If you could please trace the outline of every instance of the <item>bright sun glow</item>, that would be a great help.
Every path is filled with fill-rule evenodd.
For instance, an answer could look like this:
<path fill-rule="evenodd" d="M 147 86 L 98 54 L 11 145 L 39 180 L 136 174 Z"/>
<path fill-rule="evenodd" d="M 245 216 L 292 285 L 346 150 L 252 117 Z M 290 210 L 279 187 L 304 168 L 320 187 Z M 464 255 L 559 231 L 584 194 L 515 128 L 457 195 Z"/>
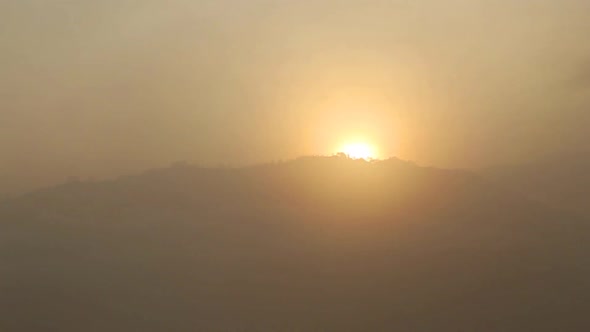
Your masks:
<path fill-rule="evenodd" d="M 349 144 L 344 146 L 341 151 L 351 158 L 356 159 L 363 159 L 367 160 L 371 159 L 375 159 L 376 157 L 375 151 L 373 147 L 367 144 L 363 143 L 355 143 L 353 144 Z"/>

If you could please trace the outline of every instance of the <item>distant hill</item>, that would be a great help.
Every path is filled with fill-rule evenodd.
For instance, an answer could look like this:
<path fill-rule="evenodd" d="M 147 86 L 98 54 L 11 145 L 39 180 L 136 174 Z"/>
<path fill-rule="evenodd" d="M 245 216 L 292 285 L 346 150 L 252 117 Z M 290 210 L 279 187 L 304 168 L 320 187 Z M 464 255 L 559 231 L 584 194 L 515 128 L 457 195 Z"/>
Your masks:
<path fill-rule="evenodd" d="M 336 157 L 307 157 L 288 162 L 235 169 L 212 169 L 184 166 L 150 171 L 141 175 L 96 183 L 75 182 L 35 192 L 3 203 L 0 208 L 0 331 L 454 331 L 584 331 L 590 327 L 587 311 L 590 295 L 589 228 L 586 220 L 501 188 L 471 173 L 420 167 L 397 159 L 372 162 Z"/>
<path fill-rule="evenodd" d="M 480 172 L 483 176 L 499 185 L 506 187 L 531 198 L 559 208 L 566 209 L 590 217 L 590 152 L 578 152 L 551 156 L 532 162 L 519 165 L 498 166 L 486 169 Z"/>

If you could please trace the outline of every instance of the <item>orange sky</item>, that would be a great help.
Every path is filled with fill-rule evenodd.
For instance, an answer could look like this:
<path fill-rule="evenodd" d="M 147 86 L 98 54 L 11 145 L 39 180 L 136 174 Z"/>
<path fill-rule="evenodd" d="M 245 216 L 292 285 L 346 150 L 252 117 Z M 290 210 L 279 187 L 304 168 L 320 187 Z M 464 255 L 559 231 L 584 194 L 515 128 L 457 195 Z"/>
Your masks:
<path fill-rule="evenodd" d="M 360 141 L 376 145 L 382 158 L 395 155 L 421 164 L 448 167 L 476 167 L 499 163 L 516 162 L 567 149 L 587 149 L 590 141 L 590 38 L 590 2 L 584 0 L 476 1 L 288 0 L 218 0 L 196 1 L 114 0 L 67 2 L 28 0 L 0 1 L 0 73 L 0 149 L 3 159 L 0 178 L 16 182 L 34 179 L 61 179 L 67 175 L 109 176 L 186 160 L 209 164 L 241 164 L 291 158 L 306 154 L 332 154 L 345 142 Z"/>

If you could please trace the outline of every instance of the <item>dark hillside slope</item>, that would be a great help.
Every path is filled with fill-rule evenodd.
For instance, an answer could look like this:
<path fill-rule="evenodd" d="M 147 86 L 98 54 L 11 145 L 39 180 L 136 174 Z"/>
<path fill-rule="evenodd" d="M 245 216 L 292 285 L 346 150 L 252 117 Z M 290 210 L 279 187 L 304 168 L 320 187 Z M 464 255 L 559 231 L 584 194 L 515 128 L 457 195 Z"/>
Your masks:
<path fill-rule="evenodd" d="M 492 167 L 481 171 L 481 175 L 499 185 L 549 205 L 568 210 L 590 218 L 590 152 L 581 152 L 549 157 L 536 161 L 520 165 Z"/>
<path fill-rule="evenodd" d="M 310 157 L 284 163 L 237 169 L 205 169 L 193 167 L 175 167 L 102 183 L 73 183 L 29 194 L 0 206 L 0 331 L 452 331 L 583 331 L 590 327 L 586 312 L 590 297 L 589 230 L 584 221 L 495 188 L 470 173 L 423 168 L 395 159 L 372 163 L 337 157 Z"/>

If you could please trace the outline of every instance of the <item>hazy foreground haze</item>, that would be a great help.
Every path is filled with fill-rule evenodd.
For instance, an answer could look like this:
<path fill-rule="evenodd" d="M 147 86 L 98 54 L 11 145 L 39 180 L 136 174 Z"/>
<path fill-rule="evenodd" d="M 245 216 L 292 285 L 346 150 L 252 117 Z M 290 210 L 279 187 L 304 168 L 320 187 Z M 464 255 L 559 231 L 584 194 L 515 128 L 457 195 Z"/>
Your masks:
<path fill-rule="evenodd" d="M 0 331 L 31 332 L 347 331 L 454 332 L 574 332 L 590 330 L 590 44 L 590 1 L 586 0 L 315 0 L 0 0 Z"/>

